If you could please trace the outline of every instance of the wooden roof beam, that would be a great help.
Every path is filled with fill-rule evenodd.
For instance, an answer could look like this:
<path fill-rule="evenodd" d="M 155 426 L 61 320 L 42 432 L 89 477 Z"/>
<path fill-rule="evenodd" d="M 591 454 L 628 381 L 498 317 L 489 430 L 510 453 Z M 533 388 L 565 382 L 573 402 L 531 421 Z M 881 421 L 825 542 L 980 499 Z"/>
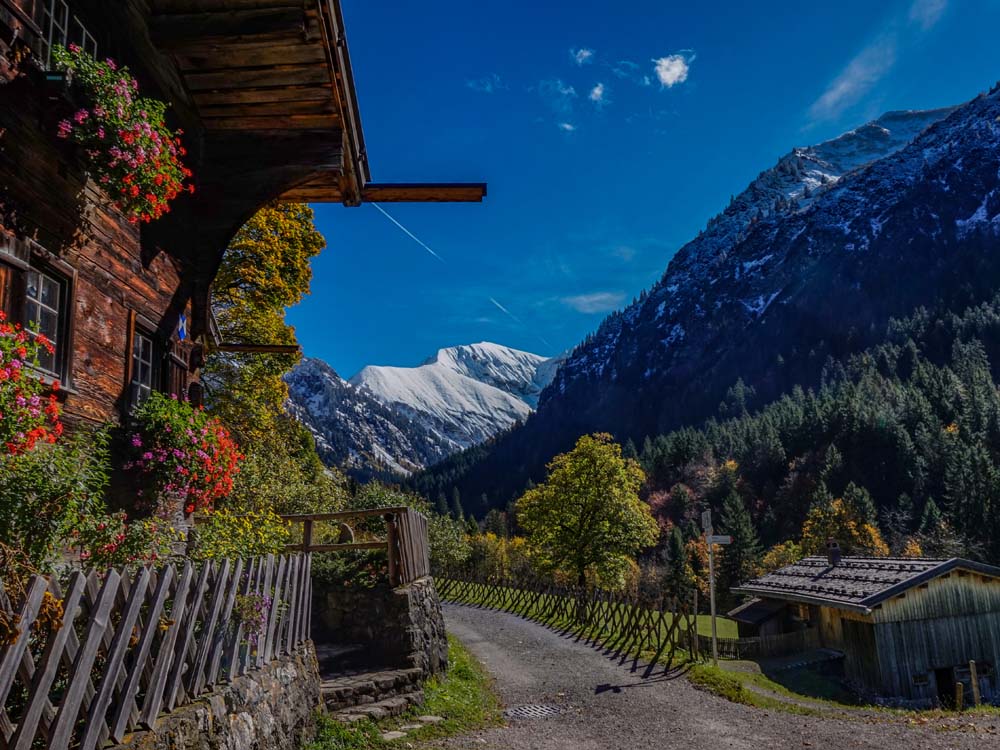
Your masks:
<path fill-rule="evenodd" d="M 362 188 L 362 198 L 364 202 L 481 202 L 487 193 L 487 183 L 369 183 Z"/>
<path fill-rule="evenodd" d="M 261 8 L 246 10 L 155 15 L 150 20 L 150 35 L 155 44 L 162 49 L 188 49 L 222 41 L 302 41 L 312 34 L 315 38 L 316 24 L 311 22 L 300 4 L 296 7 Z"/>

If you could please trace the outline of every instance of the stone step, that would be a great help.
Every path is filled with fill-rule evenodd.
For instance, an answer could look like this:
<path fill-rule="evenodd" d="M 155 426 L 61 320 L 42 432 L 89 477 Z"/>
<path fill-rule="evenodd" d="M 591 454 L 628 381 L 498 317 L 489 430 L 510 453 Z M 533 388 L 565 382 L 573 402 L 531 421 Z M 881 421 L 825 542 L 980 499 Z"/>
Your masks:
<path fill-rule="evenodd" d="M 407 669 L 386 670 L 335 675 L 324 679 L 321 685 L 321 693 L 328 708 L 333 711 L 337 711 L 360 705 L 375 703 L 385 699 L 403 695 L 420 689 L 424 676 L 423 671 L 415 668 Z"/>
<path fill-rule="evenodd" d="M 373 721 L 378 721 L 403 714 L 406 710 L 412 706 L 420 705 L 424 699 L 423 690 L 414 690 L 414 691 L 384 699 L 376 702 L 358 705 L 338 710 L 333 713 L 333 718 L 343 723 L 349 723 L 367 718 Z"/>

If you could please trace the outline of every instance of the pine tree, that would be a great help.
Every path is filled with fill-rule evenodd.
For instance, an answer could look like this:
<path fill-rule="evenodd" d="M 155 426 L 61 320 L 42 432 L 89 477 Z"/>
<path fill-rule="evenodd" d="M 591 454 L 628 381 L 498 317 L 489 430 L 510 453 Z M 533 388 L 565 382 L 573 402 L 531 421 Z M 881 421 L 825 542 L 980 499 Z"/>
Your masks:
<path fill-rule="evenodd" d="M 876 506 L 869 492 L 863 487 L 858 486 L 854 482 L 850 482 L 844 491 L 843 496 L 844 501 L 855 517 L 865 522 L 873 525 L 877 525 L 878 516 Z"/>
<path fill-rule="evenodd" d="M 723 503 L 720 526 L 722 533 L 732 536 L 732 542 L 725 549 L 720 569 L 720 581 L 722 590 L 726 592 L 739 585 L 753 578 L 757 573 L 762 551 L 760 541 L 751 517 L 738 493 L 734 491 L 728 494 Z"/>
<path fill-rule="evenodd" d="M 924 506 L 921 517 L 919 528 L 920 534 L 932 534 L 941 528 L 944 519 L 939 508 L 932 498 L 928 498 Z"/>
<path fill-rule="evenodd" d="M 680 527 L 674 526 L 668 541 L 666 568 L 664 576 L 664 587 L 668 596 L 676 597 L 679 602 L 685 602 L 690 594 L 691 588 L 690 571 L 686 546 L 686 541 Z"/>
<path fill-rule="evenodd" d="M 435 510 L 439 515 L 444 516 L 449 514 L 449 509 L 447 499 L 444 490 L 439 490 L 435 504 Z"/>
<path fill-rule="evenodd" d="M 453 487 L 452 491 L 451 506 L 451 510 L 453 517 L 457 520 L 462 520 L 465 516 L 462 505 L 460 493 L 458 487 Z"/>

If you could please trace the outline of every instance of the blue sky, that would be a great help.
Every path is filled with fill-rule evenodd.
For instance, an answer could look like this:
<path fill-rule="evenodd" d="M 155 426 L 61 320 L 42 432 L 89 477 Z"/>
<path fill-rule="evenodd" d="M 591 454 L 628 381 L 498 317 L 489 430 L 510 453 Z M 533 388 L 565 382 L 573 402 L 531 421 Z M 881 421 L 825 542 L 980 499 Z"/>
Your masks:
<path fill-rule="evenodd" d="M 366 364 L 415 365 L 441 347 L 487 340 L 549 355 L 574 346 L 612 310 L 625 304 L 659 278 L 673 254 L 759 172 L 793 147 L 825 140 L 892 109 L 929 108 L 967 101 L 1000 78 L 1000 0 L 840 0 L 836 2 L 723 2 L 470 0 L 342 0 L 369 156 L 375 181 L 487 181 L 490 193 L 482 205 L 389 204 L 383 208 L 444 259 L 436 259 L 371 206 L 317 205 L 317 222 L 329 246 L 314 262 L 313 294 L 289 313 L 307 355 L 325 359 L 346 378 Z"/>

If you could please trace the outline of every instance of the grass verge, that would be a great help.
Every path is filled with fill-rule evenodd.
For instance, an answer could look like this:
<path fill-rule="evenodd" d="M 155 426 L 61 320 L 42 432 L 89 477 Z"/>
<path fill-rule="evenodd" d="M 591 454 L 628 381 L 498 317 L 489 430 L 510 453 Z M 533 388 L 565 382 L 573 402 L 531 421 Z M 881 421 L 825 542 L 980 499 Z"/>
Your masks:
<path fill-rule="evenodd" d="M 431 678 L 424 686 L 425 700 L 423 704 L 409 711 L 401 717 L 378 724 L 366 720 L 349 725 L 343 725 L 325 716 L 320 717 L 319 728 L 316 739 L 302 750 L 379 750 L 403 744 L 386 742 L 381 737 L 382 732 L 404 725 L 417 723 L 414 717 L 424 715 L 439 716 L 444 720 L 436 724 L 428 724 L 408 732 L 406 742 L 416 743 L 448 737 L 501 723 L 500 703 L 494 691 L 491 678 L 484 668 L 458 640 L 449 635 L 449 668 L 444 676 Z"/>

